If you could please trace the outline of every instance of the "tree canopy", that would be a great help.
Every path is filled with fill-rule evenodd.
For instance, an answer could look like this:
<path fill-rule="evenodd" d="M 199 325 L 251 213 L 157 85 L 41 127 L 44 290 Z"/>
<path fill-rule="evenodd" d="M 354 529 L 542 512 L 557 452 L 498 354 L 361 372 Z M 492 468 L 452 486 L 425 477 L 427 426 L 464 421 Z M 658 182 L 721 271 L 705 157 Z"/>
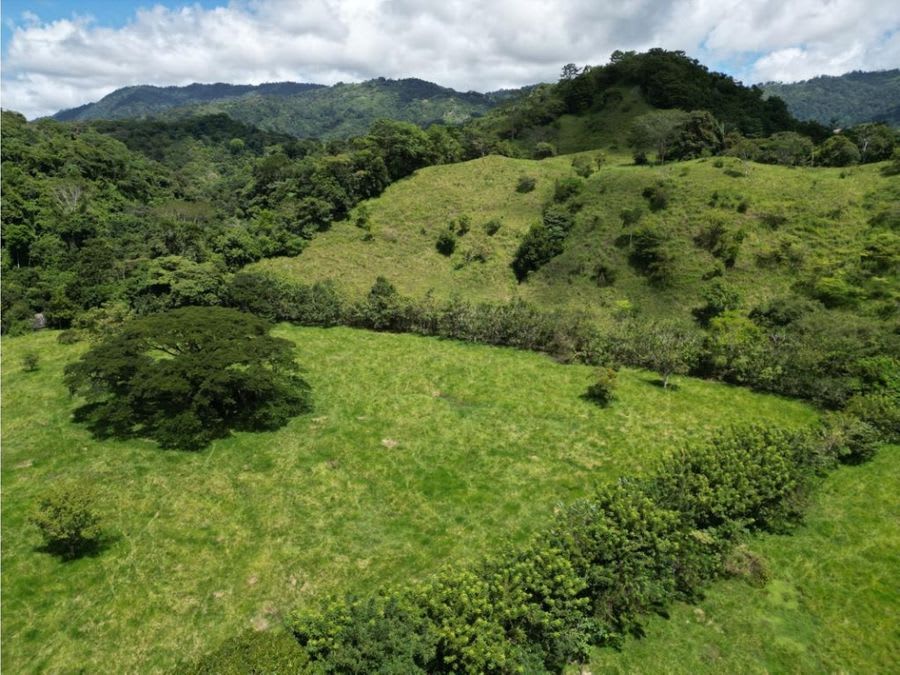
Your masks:
<path fill-rule="evenodd" d="M 65 382 L 73 394 L 82 394 L 88 401 L 76 411 L 76 420 L 85 421 L 98 436 L 155 438 L 162 447 L 196 450 L 234 430 L 246 431 L 276 429 L 292 417 L 310 409 L 310 388 L 300 375 L 292 342 L 269 336 L 270 324 L 264 320 L 232 309 L 185 307 L 128 322 L 119 333 L 92 348 L 75 363 L 66 368 Z"/>

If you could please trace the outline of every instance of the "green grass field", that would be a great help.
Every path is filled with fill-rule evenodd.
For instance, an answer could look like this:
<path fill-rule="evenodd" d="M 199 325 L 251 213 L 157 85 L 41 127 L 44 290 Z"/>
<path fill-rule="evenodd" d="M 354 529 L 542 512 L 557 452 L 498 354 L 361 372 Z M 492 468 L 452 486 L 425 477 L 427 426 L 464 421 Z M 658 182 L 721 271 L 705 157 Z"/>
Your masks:
<path fill-rule="evenodd" d="M 419 298 L 428 293 L 444 299 L 457 295 L 473 300 L 503 301 L 518 296 L 545 307 L 566 306 L 607 316 L 618 301 L 626 300 L 648 316 L 669 316 L 688 319 L 690 309 L 700 304 L 705 274 L 715 266 L 715 258 L 693 242 L 698 232 L 716 222 L 747 234 L 735 265 L 723 277 L 741 292 L 747 309 L 817 278 L 853 276 L 852 265 L 862 254 L 870 228 L 868 219 L 900 199 L 896 180 L 881 175 L 879 164 L 846 169 L 794 168 L 740 162 L 736 158 L 704 159 L 661 166 L 634 166 L 626 155 L 610 154 L 605 164 L 587 180 L 583 208 L 561 254 L 519 285 L 509 265 L 527 228 L 541 217 L 541 206 L 551 197 L 555 180 L 572 174 L 572 155 L 537 161 L 490 156 L 464 163 L 426 168 L 388 188 L 382 196 L 366 203 L 372 234 L 354 225 L 355 216 L 318 235 L 299 257 L 270 259 L 251 266 L 305 282 L 332 279 L 348 294 L 357 297 L 366 292 L 379 274 L 386 276 L 403 293 Z M 677 258 L 672 286 L 664 290 L 652 286 L 628 264 L 627 229 L 622 225 L 621 210 L 638 206 L 646 209 L 641 224 L 657 225 L 670 234 Z M 459 239 L 456 251 L 449 259 L 435 251 L 435 240 L 449 222 L 464 214 L 472 217 L 472 231 Z M 642 189 L 662 182 L 670 195 L 669 207 L 657 212 L 647 211 Z M 592 277 L 601 260 L 616 267 L 617 277 L 612 286 L 599 287 Z M 514 191 L 521 175 L 537 178 L 537 189 L 526 195 Z M 482 224 L 494 218 L 502 219 L 502 228 L 492 238 L 483 233 Z M 870 291 L 885 298 L 895 297 L 894 282 L 875 279 L 885 288 Z M 486 254 L 487 262 L 467 261 L 466 254 L 475 250 Z M 772 218 L 785 219 L 774 228 Z"/>
<path fill-rule="evenodd" d="M 655 618 L 648 623 L 646 638 L 627 640 L 621 652 L 601 649 L 587 669 L 597 673 L 717 674 L 724 673 L 895 673 L 900 659 L 900 587 L 897 582 L 900 553 L 900 446 L 887 446 L 872 462 L 858 467 L 845 467 L 830 476 L 816 495 L 804 524 L 791 536 L 768 535 L 750 540 L 752 550 L 767 560 L 772 578 L 765 587 L 756 587 L 738 579 L 717 583 L 698 606 L 677 605 L 669 619 Z"/>
<path fill-rule="evenodd" d="M 146 441 L 98 441 L 69 420 L 75 404 L 62 386 L 62 367 L 76 358 L 85 345 L 63 346 L 52 332 L 3 340 L 2 532 L 3 662 L 7 672 L 158 672 L 212 648 L 245 628 L 275 627 L 286 612 L 331 591 L 358 590 L 426 575 L 445 564 L 475 560 L 508 540 L 520 540 L 546 521 L 555 504 L 587 493 L 593 485 L 622 474 L 648 471 L 667 448 L 705 436 L 726 424 L 755 421 L 796 426 L 814 422 L 817 413 L 800 403 L 711 382 L 677 378 L 678 391 L 662 391 L 651 373 L 623 370 L 618 402 L 603 410 L 579 398 L 593 376 L 589 367 L 560 365 L 541 355 L 426 338 L 339 329 L 303 329 L 281 325 L 276 332 L 295 341 L 315 396 L 315 411 L 274 433 L 238 434 L 197 453 L 163 451 Z M 110 542 L 98 556 L 65 563 L 38 550 L 39 534 L 25 521 L 38 496 L 52 482 L 64 479 L 85 480 L 98 488 Z M 39 371 L 26 373 L 20 361 L 30 350 L 40 355 Z"/>

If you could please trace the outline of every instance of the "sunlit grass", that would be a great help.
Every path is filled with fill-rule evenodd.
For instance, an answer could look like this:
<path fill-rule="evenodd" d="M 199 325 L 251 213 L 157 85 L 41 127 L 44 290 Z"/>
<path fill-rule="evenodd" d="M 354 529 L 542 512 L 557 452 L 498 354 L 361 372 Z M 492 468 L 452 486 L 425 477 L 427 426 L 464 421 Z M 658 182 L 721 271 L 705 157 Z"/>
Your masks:
<path fill-rule="evenodd" d="M 3 660 L 7 672 L 103 672 L 160 671 L 213 647 L 245 628 L 275 626 L 286 611 L 330 591 L 371 589 L 374 585 L 424 576 L 445 564 L 476 559 L 510 539 L 518 540 L 545 522 L 555 504 L 587 493 L 596 484 L 622 474 L 647 471 L 668 447 L 707 435 L 715 428 L 742 421 L 805 426 L 817 415 L 803 404 L 714 383 L 680 378 L 678 391 L 662 391 L 648 372 L 623 371 L 618 401 L 605 410 L 580 399 L 593 374 L 589 367 L 560 365 L 541 355 L 425 338 L 339 329 L 303 329 L 281 325 L 276 332 L 295 341 L 315 398 L 315 411 L 274 433 L 238 434 L 197 453 L 164 451 L 147 441 L 97 441 L 69 419 L 75 405 L 61 381 L 63 366 L 77 357 L 84 345 L 59 346 L 53 333 L 3 340 L 2 534 Z M 98 556 L 64 564 L 37 550 L 39 535 L 25 520 L 42 489 L 63 477 L 97 485 L 110 542 Z M 39 370 L 26 373 L 19 362 L 26 351 L 39 353 Z"/>

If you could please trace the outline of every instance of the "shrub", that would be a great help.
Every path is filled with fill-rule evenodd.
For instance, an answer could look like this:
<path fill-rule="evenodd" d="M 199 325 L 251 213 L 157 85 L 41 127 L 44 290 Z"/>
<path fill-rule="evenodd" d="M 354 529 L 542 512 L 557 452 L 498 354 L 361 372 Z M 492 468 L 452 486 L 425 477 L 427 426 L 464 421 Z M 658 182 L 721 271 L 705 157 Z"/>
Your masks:
<path fill-rule="evenodd" d="M 502 225 L 501 221 L 498 219 L 492 219 L 484 224 L 484 229 L 485 233 L 489 236 L 494 236 L 500 229 Z"/>
<path fill-rule="evenodd" d="M 741 246 L 746 234 L 741 230 L 735 230 L 720 222 L 716 222 L 701 230 L 694 238 L 695 244 L 704 249 L 723 262 L 726 268 L 730 268 L 734 266 Z"/>
<path fill-rule="evenodd" d="M 467 215 L 463 215 L 458 218 L 457 223 L 457 236 L 463 236 L 469 232 L 471 228 L 471 217 Z"/>
<path fill-rule="evenodd" d="M 617 386 L 617 373 L 613 368 L 607 367 L 601 367 L 597 370 L 596 379 L 588 388 L 585 394 L 587 399 L 603 407 L 608 406 L 615 397 L 615 390 Z"/>
<path fill-rule="evenodd" d="M 636 268 L 646 275 L 652 283 L 663 286 L 670 282 L 674 273 L 674 265 L 675 259 L 670 247 L 670 239 L 664 231 L 656 227 L 650 226 L 644 226 L 633 233 L 632 240 L 632 248 L 629 260 Z"/>
<path fill-rule="evenodd" d="M 39 368 L 39 358 L 37 354 L 33 352 L 29 352 L 24 354 L 21 360 L 23 370 L 26 372 L 36 372 Z"/>
<path fill-rule="evenodd" d="M 702 294 L 705 304 L 692 310 L 695 319 L 703 326 L 707 326 L 712 319 L 729 310 L 735 309 L 740 306 L 741 298 L 739 292 L 724 281 L 719 279 L 714 281 L 703 290 Z"/>
<path fill-rule="evenodd" d="M 639 206 L 624 209 L 619 213 L 622 220 L 623 226 L 629 227 L 637 224 L 641 219 L 645 211 Z"/>
<path fill-rule="evenodd" d="M 60 332 L 57 337 L 57 343 L 66 345 L 73 344 L 81 341 L 82 337 L 78 331 L 69 329 Z"/>
<path fill-rule="evenodd" d="M 551 143 L 545 142 L 540 142 L 535 145 L 533 153 L 533 157 L 538 160 L 556 156 L 556 149 Z"/>
<path fill-rule="evenodd" d="M 300 376 L 294 357 L 294 346 L 290 341 L 268 335 L 271 326 L 266 320 L 231 309 L 187 307 L 131 321 L 117 334 L 89 350 L 77 362 L 66 367 L 65 381 L 71 393 L 84 395 L 88 402 L 76 411 L 76 420 L 84 422 L 100 437 L 113 436 L 123 438 L 138 436 L 153 438 L 164 448 L 198 449 L 233 430 L 275 429 L 286 423 L 289 418 L 310 409 L 309 387 Z"/>
<path fill-rule="evenodd" d="M 817 163 L 825 166 L 836 167 L 844 167 L 859 163 L 860 159 L 860 152 L 856 145 L 847 137 L 839 134 L 837 134 L 827 139 L 820 147 L 816 155 Z"/>
<path fill-rule="evenodd" d="M 847 413 L 836 413 L 828 416 L 820 432 L 820 442 L 828 454 L 844 464 L 859 464 L 869 460 L 874 456 L 877 450 L 879 439 L 878 430 L 867 422 Z"/>
<path fill-rule="evenodd" d="M 524 281 L 530 273 L 537 270 L 563 251 L 563 243 L 567 234 L 574 224 L 574 218 L 564 207 L 554 205 L 546 209 L 541 223 L 531 226 L 519 246 L 514 256 L 511 266 L 517 278 L 520 282 Z"/>
<path fill-rule="evenodd" d="M 441 254 L 448 257 L 452 255 L 456 247 L 457 238 L 451 231 L 444 231 L 439 234 L 435 244 L 436 250 Z"/>
<path fill-rule="evenodd" d="M 900 441 L 900 394 L 888 391 L 881 391 L 868 394 L 861 394 L 853 396 L 844 408 L 844 412 L 868 424 L 877 429 L 884 441 L 894 443 Z"/>
<path fill-rule="evenodd" d="M 580 194 L 584 187 L 584 183 L 582 179 L 575 177 L 571 177 L 555 181 L 553 200 L 558 203 L 563 203 Z"/>
<path fill-rule="evenodd" d="M 659 211 L 667 208 L 669 201 L 669 195 L 667 190 L 661 185 L 647 187 L 642 191 L 642 195 L 647 201 L 652 211 Z"/>
<path fill-rule="evenodd" d="M 41 532 L 46 550 L 68 560 L 80 557 L 95 550 L 99 544 L 101 538 L 100 517 L 96 511 L 94 494 L 84 486 L 73 484 L 64 484 L 51 489 L 41 497 L 30 520 Z"/>
<path fill-rule="evenodd" d="M 536 179 L 530 176 L 523 175 L 519 179 L 516 187 L 516 191 L 520 193 L 526 193 L 530 192 L 534 190 L 536 186 Z"/>
<path fill-rule="evenodd" d="M 606 287 L 614 284 L 618 274 L 618 270 L 615 265 L 608 260 L 604 259 L 597 263 L 591 276 L 592 280 L 600 287 Z"/>
<path fill-rule="evenodd" d="M 179 668 L 178 672 L 188 675 L 240 675 L 270 673 L 280 675 L 303 672 L 308 668 L 309 657 L 292 635 L 284 630 L 273 631 L 249 631 L 228 640 L 216 650 L 195 662 Z"/>
<path fill-rule="evenodd" d="M 592 174 L 594 169 L 592 159 L 586 156 L 580 155 L 573 158 L 572 163 L 573 169 L 577 175 L 583 178 L 587 178 Z"/>

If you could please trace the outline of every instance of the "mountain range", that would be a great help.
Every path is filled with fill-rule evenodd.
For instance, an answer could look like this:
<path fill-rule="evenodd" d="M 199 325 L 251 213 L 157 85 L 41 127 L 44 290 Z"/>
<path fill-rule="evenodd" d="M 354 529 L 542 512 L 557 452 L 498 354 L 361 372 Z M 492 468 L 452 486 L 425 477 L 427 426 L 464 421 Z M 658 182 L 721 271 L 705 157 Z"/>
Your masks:
<path fill-rule="evenodd" d="M 500 102 L 516 95 L 520 90 L 506 90 L 488 93 L 460 92 L 416 78 L 395 80 L 379 78 L 359 83 L 340 83 L 330 86 L 305 83 L 283 82 L 257 85 L 193 84 L 183 87 L 132 86 L 114 91 L 99 101 L 57 113 L 53 117 L 60 121 L 108 120 L 153 117 L 177 118 L 220 113 L 267 131 L 287 133 L 293 136 L 326 139 L 345 138 L 363 134 L 375 120 L 382 117 L 424 125 L 436 122 L 455 124 L 483 114 Z"/>

